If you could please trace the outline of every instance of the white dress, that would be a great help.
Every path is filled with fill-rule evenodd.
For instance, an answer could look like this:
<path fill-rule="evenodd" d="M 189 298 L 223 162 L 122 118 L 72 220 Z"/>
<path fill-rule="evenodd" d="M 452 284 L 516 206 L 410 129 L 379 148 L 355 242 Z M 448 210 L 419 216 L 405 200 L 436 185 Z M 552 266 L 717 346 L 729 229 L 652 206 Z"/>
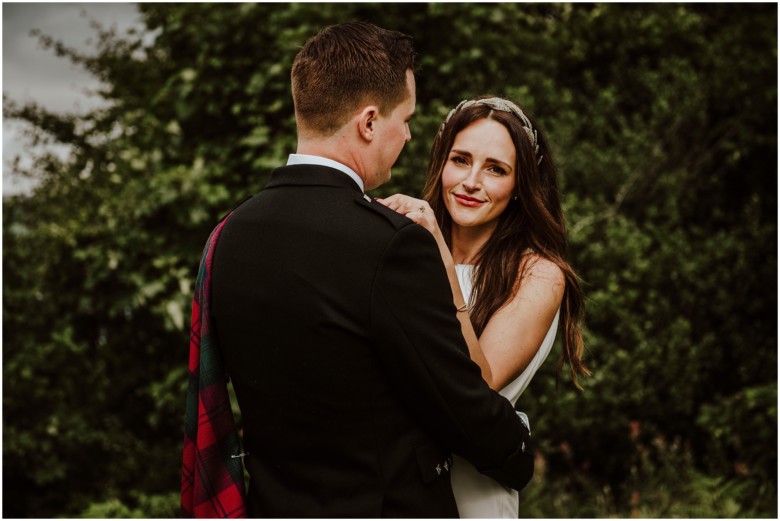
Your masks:
<path fill-rule="evenodd" d="M 453 463 L 451 475 L 453 492 L 461 518 L 519 518 L 519 492 L 503 486 L 492 479 L 480 473 L 467 461 L 453 454 Z M 500 394 L 514 405 L 550 352 L 555 339 L 560 313 L 560 307 L 538 351 L 526 369 L 514 380 L 500 390 Z M 472 278 L 474 265 L 457 264 L 456 270 L 465 301 L 469 302 L 473 285 Z"/>

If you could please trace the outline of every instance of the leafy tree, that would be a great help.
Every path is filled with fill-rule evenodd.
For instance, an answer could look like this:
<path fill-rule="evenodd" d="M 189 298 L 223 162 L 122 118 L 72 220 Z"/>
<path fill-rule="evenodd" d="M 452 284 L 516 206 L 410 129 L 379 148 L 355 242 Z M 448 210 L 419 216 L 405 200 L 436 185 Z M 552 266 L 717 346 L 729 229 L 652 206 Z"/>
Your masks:
<path fill-rule="evenodd" d="M 26 172 L 18 163 L 15 171 L 40 180 L 33 193 L 4 199 L 3 212 L 3 410 L 5 516 L 168 517 L 177 513 L 188 323 L 192 285 L 202 245 L 216 220 L 246 195 L 257 192 L 296 145 L 288 72 L 298 47 L 322 26 L 358 18 L 414 35 L 420 61 L 414 136 L 394 169 L 393 180 L 375 194 L 421 191 L 431 140 L 446 112 L 460 100 L 485 92 L 510 97 L 533 111 L 555 147 L 569 227 L 571 256 L 585 283 L 587 302 L 586 341 L 593 373 L 582 394 L 567 385 L 557 386 L 552 363 L 545 364 L 522 400 L 533 419 L 538 449 L 538 475 L 521 496 L 524 516 L 769 517 L 777 516 L 777 125 L 777 7 L 772 5 L 600 4 L 139 4 L 147 31 L 120 35 L 98 26 L 95 54 L 81 54 L 40 33 L 41 44 L 99 77 L 107 106 L 84 115 L 54 114 L 39 106 L 4 99 L 4 117 L 29 122 L 32 141 L 68 144 L 72 152 L 65 161 L 43 153 Z"/>

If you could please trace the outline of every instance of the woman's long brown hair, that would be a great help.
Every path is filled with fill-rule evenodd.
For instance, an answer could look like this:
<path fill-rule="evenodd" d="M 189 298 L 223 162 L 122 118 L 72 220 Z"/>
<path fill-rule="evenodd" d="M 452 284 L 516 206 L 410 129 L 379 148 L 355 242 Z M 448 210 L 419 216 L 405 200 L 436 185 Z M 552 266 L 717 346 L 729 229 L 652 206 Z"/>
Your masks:
<path fill-rule="evenodd" d="M 538 255 L 555 263 L 564 273 L 565 287 L 561 311 L 561 322 L 563 326 L 563 351 L 556 366 L 559 375 L 564 361 L 568 361 L 573 383 L 581 389 L 577 375 L 591 375 L 582 359 L 584 348 L 580 326 L 584 311 L 583 298 L 578 276 L 566 259 L 566 233 L 557 180 L 557 171 L 547 142 L 531 115 L 523 109 L 537 133 L 538 156 L 535 152 L 519 118 L 511 113 L 493 109 L 486 105 L 472 105 L 456 112 L 436 136 L 431 151 L 424 196 L 434 211 L 447 244 L 451 248 L 452 220 L 443 202 L 441 176 L 457 134 L 476 120 L 488 118 L 497 121 L 507 129 L 516 148 L 515 183 L 516 200 L 511 201 L 499 219 L 495 230 L 477 256 L 471 304 L 470 317 L 478 338 L 482 334 L 490 318 L 516 294 L 530 265 L 524 261 L 524 253 L 529 248 Z"/>

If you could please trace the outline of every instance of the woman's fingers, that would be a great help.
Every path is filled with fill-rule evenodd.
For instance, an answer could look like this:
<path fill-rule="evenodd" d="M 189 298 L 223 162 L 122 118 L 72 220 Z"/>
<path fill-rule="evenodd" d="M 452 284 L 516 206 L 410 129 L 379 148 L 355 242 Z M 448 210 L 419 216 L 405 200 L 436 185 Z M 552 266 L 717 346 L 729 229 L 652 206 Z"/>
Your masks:
<path fill-rule="evenodd" d="M 413 198 L 403 194 L 395 194 L 384 199 L 378 199 L 377 201 L 394 210 L 405 215 L 414 212 L 424 212 L 431 209 L 430 208 L 427 202 L 423 200 Z"/>
<path fill-rule="evenodd" d="M 408 204 L 408 202 L 411 198 L 403 194 L 395 194 L 388 197 L 383 200 L 383 204 L 395 210 L 404 209 Z"/>
<path fill-rule="evenodd" d="M 407 217 L 416 223 L 422 226 L 435 235 L 438 225 L 430 205 L 426 201 L 410 197 L 403 194 L 395 194 L 383 199 L 375 199 L 380 203 Z"/>
<path fill-rule="evenodd" d="M 403 194 L 395 194 L 383 199 L 375 199 L 380 203 L 412 220 L 414 222 L 428 229 L 431 233 L 435 233 L 438 226 L 429 204 L 424 200 L 413 198 Z"/>

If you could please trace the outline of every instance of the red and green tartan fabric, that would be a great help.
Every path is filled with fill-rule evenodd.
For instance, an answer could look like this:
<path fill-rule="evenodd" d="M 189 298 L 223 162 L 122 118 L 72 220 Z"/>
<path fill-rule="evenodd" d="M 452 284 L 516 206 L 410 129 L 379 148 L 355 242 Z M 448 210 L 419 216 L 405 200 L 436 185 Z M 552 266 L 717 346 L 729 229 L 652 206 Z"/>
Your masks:
<path fill-rule="evenodd" d="M 211 293 L 211 269 L 215 247 L 228 215 L 212 232 L 205 246 L 198 273 L 192 311 L 189 362 L 189 382 L 186 407 L 182 475 L 181 502 L 181 516 L 191 518 L 242 518 L 247 517 L 243 471 L 240 455 L 240 444 L 227 389 L 227 376 L 212 327 L 209 302 Z"/>

